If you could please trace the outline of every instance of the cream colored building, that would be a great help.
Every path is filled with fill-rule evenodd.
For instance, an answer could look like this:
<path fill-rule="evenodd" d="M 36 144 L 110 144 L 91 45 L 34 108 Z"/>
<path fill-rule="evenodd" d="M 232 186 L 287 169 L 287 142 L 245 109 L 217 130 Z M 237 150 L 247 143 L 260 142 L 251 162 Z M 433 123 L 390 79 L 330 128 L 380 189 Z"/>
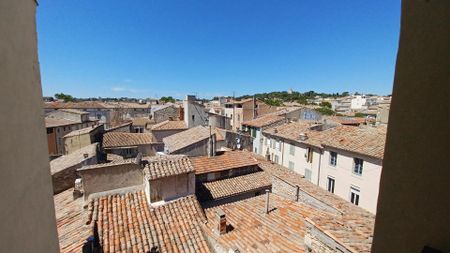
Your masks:
<path fill-rule="evenodd" d="M 386 134 L 386 128 L 382 126 L 378 127 L 335 126 L 319 125 L 302 121 L 288 123 L 267 129 L 263 133 L 263 155 L 269 155 L 272 162 L 279 164 L 302 175 L 311 182 L 371 212 L 376 213 L 377 202 Z"/>

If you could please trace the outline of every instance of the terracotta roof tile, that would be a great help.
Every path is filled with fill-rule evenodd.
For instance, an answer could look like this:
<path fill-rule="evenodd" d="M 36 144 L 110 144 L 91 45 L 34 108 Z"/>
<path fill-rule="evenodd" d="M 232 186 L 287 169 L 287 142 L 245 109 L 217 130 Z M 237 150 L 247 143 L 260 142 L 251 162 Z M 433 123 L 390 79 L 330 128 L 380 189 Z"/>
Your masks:
<path fill-rule="evenodd" d="M 157 247 L 160 252 L 210 252 L 205 239 L 202 233 L 200 225 L 204 220 L 204 215 L 194 195 L 192 195 L 178 199 L 161 206 L 153 208 L 147 204 L 145 193 L 142 190 L 134 193 L 127 193 L 123 195 L 111 195 L 95 199 L 90 203 L 91 217 L 92 222 L 97 224 L 100 245 L 105 253 L 124 252 L 149 252 L 152 247 Z"/>
<path fill-rule="evenodd" d="M 174 130 L 187 129 L 186 123 L 183 121 L 177 121 L 167 120 L 156 124 L 152 126 L 151 130 L 153 131 L 164 130 Z"/>
<path fill-rule="evenodd" d="M 197 193 L 200 201 L 207 201 L 230 197 L 236 195 L 255 190 L 266 188 L 270 188 L 272 182 L 268 174 L 263 171 L 244 175 L 211 182 L 199 183 L 197 186 Z"/>
<path fill-rule="evenodd" d="M 243 125 L 260 128 L 261 127 L 268 126 L 275 123 L 283 121 L 285 118 L 276 114 L 267 114 L 265 115 L 264 115 L 252 120 L 242 122 L 242 126 Z"/>
<path fill-rule="evenodd" d="M 115 132 L 108 132 L 104 134 L 103 139 L 103 147 L 107 148 L 116 147 L 132 146 L 150 144 L 155 142 L 153 139 L 153 135 L 149 133 L 135 133 Z"/>
<path fill-rule="evenodd" d="M 217 155 L 212 157 L 205 156 L 193 157 L 190 158 L 197 174 L 201 174 L 205 173 L 214 172 L 244 167 L 257 165 L 258 163 L 256 159 L 254 159 L 251 153 L 247 151 L 227 151 L 223 152 L 217 152 Z"/>
<path fill-rule="evenodd" d="M 83 242 L 91 235 L 91 231 L 90 227 L 85 225 L 86 221 L 86 217 L 84 214 L 82 206 L 83 202 L 83 198 L 73 199 L 73 187 L 54 196 L 55 211 L 60 251 L 61 253 L 72 252 L 82 252 Z"/>
<path fill-rule="evenodd" d="M 145 166 L 144 170 L 144 174 L 146 179 L 153 180 L 159 178 L 166 177 L 194 172 L 194 168 L 191 163 L 188 157 L 175 155 L 176 156 L 169 155 L 165 156 L 161 156 L 155 157 L 148 159 L 149 163 Z"/>
<path fill-rule="evenodd" d="M 45 126 L 46 128 L 64 126 L 76 124 L 81 124 L 81 121 L 77 121 L 65 119 L 61 119 L 48 117 L 45 117 Z"/>

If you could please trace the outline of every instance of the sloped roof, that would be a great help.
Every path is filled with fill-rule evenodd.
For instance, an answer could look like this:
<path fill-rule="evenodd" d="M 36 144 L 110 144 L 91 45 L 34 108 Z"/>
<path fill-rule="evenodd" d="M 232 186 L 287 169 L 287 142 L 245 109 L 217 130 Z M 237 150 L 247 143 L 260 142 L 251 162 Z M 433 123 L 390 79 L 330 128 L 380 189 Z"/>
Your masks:
<path fill-rule="evenodd" d="M 268 174 L 263 171 L 248 174 L 214 181 L 210 182 L 206 182 L 198 184 L 197 189 L 197 193 L 200 201 L 207 201 L 220 199 L 225 198 L 244 193 L 264 188 L 270 188 L 272 183 L 270 178 Z"/>
<path fill-rule="evenodd" d="M 148 159 L 149 163 L 145 166 L 144 171 L 145 179 L 152 180 L 160 178 L 172 176 L 194 172 L 194 168 L 192 165 L 190 160 L 186 156 L 174 155 L 168 155 L 164 156 L 159 156 Z"/>
<path fill-rule="evenodd" d="M 104 125 L 102 124 L 100 125 L 95 125 L 88 127 L 77 130 L 70 132 L 63 137 L 69 137 L 81 135 L 87 134 L 93 131 L 102 126 Z"/>
<path fill-rule="evenodd" d="M 87 238 L 92 234 L 90 227 L 85 225 L 86 221 L 82 208 L 84 200 L 83 198 L 73 199 L 73 187 L 67 190 L 53 196 L 55 208 L 56 222 L 58 234 L 60 251 L 61 253 L 78 252 L 82 252 L 83 245 Z"/>
<path fill-rule="evenodd" d="M 368 126 L 364 127 L 339 126 L 330 131 L 330 137 L 321 142 L 324 147 L 331 147 L 347 151 L 372 157 L 380 159 L 383 159 L 384 155 L 385 144 L 386 140 L 387 128 L 383 126 L 375 127 Z"/>
<path fill-rule="evenodd" d="M 281 138 L 299 143 L 303 143 L 321 148 L 321 142 L 328 138 L 330 129 L 325 130 L 321 131 L 317 130 L 313 130 L 312 127 L 319 125 L 309 122 L 299 121 L 297 122 L 291 122 L 269 128 L 263 131 L 264 134 Z M 302 133 L 307 135 L 308 138 L 305 140 L 300 140 L 300 135 Z"/>
<path fill-rule="evenodd" d="M 103 139 L 103 147 L 106 148 L 118 147 L 131 146 L 144 145 L 154 143 L 153 136 L 152 134 L 148 133 L 135 133 L 115 132 L 108 132 L 104 134 Z"/>
<path fill-rule="evenodd" d="M 242 122 L 242 125 L 245 125 L 258 128 L 266 126 L 279 122 L 283 121 L 285 118 L 276 114 L 268 114 L 261 116 L 251 120 Z"/>
<path fill-rule="evenodd" d="M 165 120 L 167 121 L 163 121 L 152 126 L 151 130 L 153 131 L 164 130 L 178 130 L 187 129 L 187 126 L 185 122 L 180 120 L 175 120 L 177 121 L 171 120 Z"/>
<path fill-rule="evenodd" d="M 207 156 L 192 157 L 190 158 L 197 174 L 201 174 L 220 171 L 251 166 L 257 165 L 258 161 L 253 157 L 251 153 L 247 151 L 227 151 L 223 152 L 217 152 L 216 156 L 209 157 Z"/>
<path fill-rule="evenodd" d="M 89 145 L 77 150 L 70 154 L 64 155 L 50 161 L 50 167 L 51 173 L 52 175 L 63 170 L 71 167 L 81 163 L 85 160 L 91 158 L 96 155 L 96 154 L 98 143 L 92 143 L 94 144 Z M 87 158 L 84 157 L 84 154 L 88 154 Z"/>
<path fill-rule="evenodd" d="M 45 117 L 45 124 L 46 128 L 56 127 L 63 126 L 71 125 L 75 124 L 79 124 L 82 122 L 80 121 L 76 121 L 65 119 L 53 118 L 49 117 Z"/>
<path fill-rule="evenodd" d="M 91 222 L 96 224 L 98 229 L 99 242 L 104 251 L 112 253 L 117 252 L 150 252 L 151 247 L 157 247 L 159 252 L 200 252 L 210 252 L 201 230 L 200 224 L 205 221 L 205 217 L 195 195 L 180 198 L 174 201 L 158 207 L 151 207 L 147 204 L 145 193 L 142 191 L 132 193 L 127 193 L 123 195 L 111 195 L 98 198 L 90 202 L 89 206 Z"/>
<path fill-rule="evenodd" d="M 165 145 L 169 150 L 170 152 L 174 152 L 198 142 L 202 141 L 208 138 L 209 138 L 210 134 L 209 130 L 205 127 L 201 126 L 198 126 L 164 138 L 163 141 Z"/>

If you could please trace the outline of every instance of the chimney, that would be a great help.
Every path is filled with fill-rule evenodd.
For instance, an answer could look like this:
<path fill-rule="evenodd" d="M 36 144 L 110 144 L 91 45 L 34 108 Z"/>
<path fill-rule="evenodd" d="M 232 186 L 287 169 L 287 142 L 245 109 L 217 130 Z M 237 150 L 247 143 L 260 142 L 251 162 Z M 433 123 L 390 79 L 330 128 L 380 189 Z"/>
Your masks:
<path fill-rule="evenodd" d="M 211 133 L 211 126 L 209 126 L 210 130 L 210 136 L 208 142 L 208 157 L 214 157 L 216 154 L 216 135 Z"/>
<path fill-rule="evenodd" d="M 265 210 L 265 214 L 268 214 L 269 212 L 269 189 L 266 189 L 266 197 Z"/>
<path fill-rule="evenodd" d="M 217 230 L 218 235 L 221 235 L 226 233 L 227 231 L 227 227 L 225 214 L 222 209 L 218 209 L 216 213 L 218 221 Z"/>
<path fill-rule="evenodd" d="M 228 252 L 229 253 L 240 253 L 240 250 L 236 247 L 234 246 L 230 248 Z"/>
<path fill-rule="evenodd" d="M 274 128 L 274 133 L 278 133 L 278 129 L 276 128 Z"/>
<path fill-rule="evenodd" d="M 73 198 L 74 200 L 82 196 L 83 196 L 83 191 L 82 180 L 81 178 L 77 178 L 75 181 L 75 184 L 73 192 Z"/>
<path fill-rule="evenodd" d="M 306 133 L 300 133 L 299 138 L 301 141 L 304 141 L 308 139 L 308 137 Z"/>

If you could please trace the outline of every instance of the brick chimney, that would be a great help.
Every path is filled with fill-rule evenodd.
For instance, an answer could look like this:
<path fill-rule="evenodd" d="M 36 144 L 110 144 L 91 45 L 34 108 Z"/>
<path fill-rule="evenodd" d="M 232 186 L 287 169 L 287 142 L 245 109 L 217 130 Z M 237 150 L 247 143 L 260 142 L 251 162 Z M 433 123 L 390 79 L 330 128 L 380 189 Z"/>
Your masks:
<path fill-rule="evenodd" d="M 216 231 L 218 235 L 221 235 L 226 233 L 227 231 L 226 217 L 225 214 L 222 209 L 218 209 L 216 213 L 216 214 L 218 221 L 217 227 L 217 231 Z"/>

